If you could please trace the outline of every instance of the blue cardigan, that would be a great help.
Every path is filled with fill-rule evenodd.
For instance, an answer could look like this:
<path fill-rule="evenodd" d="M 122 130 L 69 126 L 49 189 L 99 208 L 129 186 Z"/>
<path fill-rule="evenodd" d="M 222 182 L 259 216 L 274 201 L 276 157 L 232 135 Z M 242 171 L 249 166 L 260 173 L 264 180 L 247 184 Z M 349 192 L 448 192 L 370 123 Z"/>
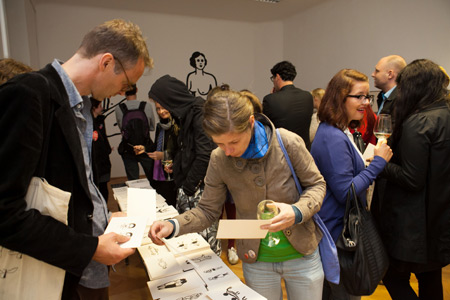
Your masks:
<path fill-rule="evenodd" d="M 311 148 L 311 153 L 317 165 L 327 184 L 327 190 L 325 198 L 319 214 L 330 232 L 335 242 L 343 228 L 343 218 L 345 211 L 347 195 L 353 181 L 356 193 L 366 204 L 366 191 L 370 185 L 384 168 L 386 164 L 385 160 L 377 155 L 366 169 L 361 157 L 345 133 L 341 130 L 322 121 L 319 126 Z"/>

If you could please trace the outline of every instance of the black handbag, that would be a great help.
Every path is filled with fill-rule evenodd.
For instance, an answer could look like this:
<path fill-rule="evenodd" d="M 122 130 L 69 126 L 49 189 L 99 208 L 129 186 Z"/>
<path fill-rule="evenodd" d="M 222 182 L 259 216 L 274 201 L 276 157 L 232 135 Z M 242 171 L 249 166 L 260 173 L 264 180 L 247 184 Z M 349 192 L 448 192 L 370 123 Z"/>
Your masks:
<path fill-rule="evenodd" d="M 339 261 L 341 270 L 341 281 L 349 294 L 358 296 L 372 294 L 388 269 L 389 264 L 389 260 L 388 256 L 378 232 L 375 222 L 371 214 L 362 204 L 356 195 L 353 183 L 347 197 L 346 209 L 343 222 L 344 226 L 341 234 L 338 238 L 336 245 L 338 250 Z"/>

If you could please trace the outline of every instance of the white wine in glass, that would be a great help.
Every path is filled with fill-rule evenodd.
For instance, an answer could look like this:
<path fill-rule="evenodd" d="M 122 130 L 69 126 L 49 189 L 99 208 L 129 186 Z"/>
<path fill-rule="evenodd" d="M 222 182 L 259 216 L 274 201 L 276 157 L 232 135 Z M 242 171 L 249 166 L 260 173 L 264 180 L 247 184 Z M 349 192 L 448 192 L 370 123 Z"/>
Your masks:
<path fill-rule="evenodd" d="M 257 219 L 262 220 L 266 220 L 271 219 L 277 215 L 279 214 L 279 212 L 278 208 L 273 200 L 263 200 L 258 203 L 257 208 Z M 277 245 L 280 241 L 280 239 L 276 237 L 271 233 L 273 232 L 269 232 L 268 235 L 268 245 L 269 247 L 273 247 Z"/>
<path fill-rule="evenodd" d="M 390 115 L 386 114 L 380 114 L 377 118 L 376 123 L 374 129 L 374 134 L 378 139 L 379 140 L 386 140 L 391 136 L 392 132 L 392 120 Z"/>
<path fill-rule="evenodd" d="M 173 164 L 173 160 L 171 155 L 166 149 L 163 154 L 163 160 L 161 161 L 164 166 L 169 167 Z M 168 174 L 167 179 L 168 181 L 172 180 L 171 177 L 170 173 L 166 173 Z"/>

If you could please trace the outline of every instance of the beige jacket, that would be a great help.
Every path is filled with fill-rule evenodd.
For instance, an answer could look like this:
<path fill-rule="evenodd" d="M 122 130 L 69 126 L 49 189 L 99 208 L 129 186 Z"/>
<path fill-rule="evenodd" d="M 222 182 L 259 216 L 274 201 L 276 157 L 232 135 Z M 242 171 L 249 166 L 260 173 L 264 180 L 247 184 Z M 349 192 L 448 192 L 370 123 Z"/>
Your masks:
<path fill-rule="evenodd" d="M 300 253 L 307 255 L 313 253 L 322 237 L 322 233 L 311 218 L 319 211 L 326 192 L 326 184 L 306 146 L 302 139 L 297 135 L 284 129 L 279 129 L 283 142 L 302 186 L 304 191 L 300 196 L 296 188 L 295 183 L 278 142 L 273 124 L 263 115 L 257 115 L 257 119 L 265 125 L 269 138 L 269 149 L 264 157 L 257 159 L 248 159 L 227 157 L 220 148 L 216 148 L 212 153 L 205 180 L 205 189 L 201 200 L 196 208 L 176 217 L 180 225 L 179 235 L 191 232 L 198 232 L 209 226 L 220 217 L 226 197 L 226 190 L 230 191 L 236 206 L 236 219 L 256 219 L 256 208 L 259 201 L 266 199 L 295 205 L 301 212 L 303 216 L 302 222 L 285 229 L 284 233 L 294 248 Z M 237 240 L 238 255 L 241 260 L 248 263 L 253 263 L 257 259 L 260 241 L 261 240 Z"/>

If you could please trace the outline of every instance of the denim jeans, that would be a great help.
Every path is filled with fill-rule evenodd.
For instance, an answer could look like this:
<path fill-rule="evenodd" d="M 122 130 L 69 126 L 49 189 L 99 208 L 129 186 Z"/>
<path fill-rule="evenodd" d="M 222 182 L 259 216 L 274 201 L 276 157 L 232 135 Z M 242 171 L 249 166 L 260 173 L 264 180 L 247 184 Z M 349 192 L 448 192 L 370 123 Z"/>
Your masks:
<path fill-rule="evenodd" d="M 317 248 L 314 253 L 300 258 L 277 263 L 263 262 L 258 261 L 252 264 L 243 263 L 243 270 L 246 283 L 248 286 L 269 300 L 282 300 L 281 278 L 283 278 L 285 281 L 287 295 L 289 300 L 321 300 L 324 276 L 319 252 Z"/>

